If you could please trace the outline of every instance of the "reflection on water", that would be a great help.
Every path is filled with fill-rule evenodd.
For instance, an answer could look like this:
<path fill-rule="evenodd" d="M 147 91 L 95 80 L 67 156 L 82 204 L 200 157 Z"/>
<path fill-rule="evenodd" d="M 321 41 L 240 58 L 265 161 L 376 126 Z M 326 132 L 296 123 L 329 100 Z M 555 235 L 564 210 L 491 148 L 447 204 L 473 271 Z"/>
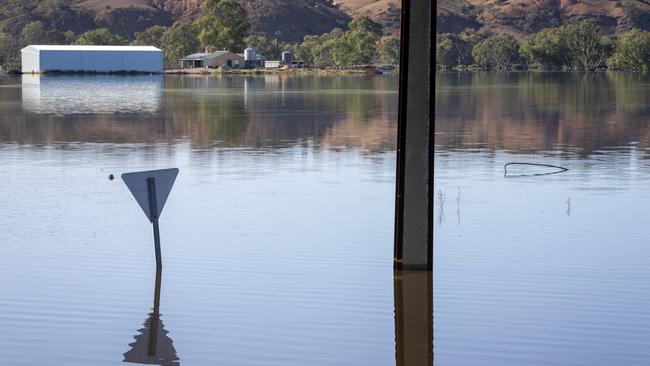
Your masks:
<path fill-rule="evenodd" d="M 160 298 L 162 269 L 157 267 L 155 280 L 153 306 L 152 311 L 144 324 L 144 327 L 138 330 L 139 334 L 135 336 L 135 342 L 128 345 L 132 348 L 125 353 L 123 362 L 143 364 L 152 364 L 164 366 L 176 366 L 180 365 L 179 359 L 177 355 L 172 341 L 168 336 L 169 331 L 166 330 L 160 318 Z"/>
<path fill-rule="evenodd" d="M 434 355 L 433 344 L 433 280 L 431 271 L 414 271 L 396 270 L 394 276 L 395 318 L 396 362 L 396 366 L 433 366 Z"/>
<path fill-rule="evenodd" d="M 152 104 L 143 100 L 144 110 L 121 114 L 119 97 L 105 100 L 117 113 L 43 113 L 24 104 L 21 78 L 0 78 L 0 317 L 1 365 L 104 366 L 126 362 L 195 365 L 262 365 L 266 366 L 395 365 L 395 331 L 392 245 L 397 79 L 393 77 L 313 77 L 274 75 L 266 77 L 164 76 Z M 109 174 L 169 167 L 179 167 L 184 173 L 174 184 L 174 200 L 166 204 L 161 230 L 165 256 L 164 295 L 149 317 L 151 277 L 151 226 L 134 207 L 133 197 L 118 179 L 108 180 Z M 81 108 L 72 99 L 56 107 L 65 112 Z M 100 83 L 113 84 L 132 79 L 109 77 Z M 73 82 L 96 79 L 74 76 Z"/>
<path fill-rule="evenodd" d="M 82 114 L 146 113 L 152 113 L 157 112 L 160 106 L 163 79 L 161 75 L 121 77 L 117 76 L 56 76 L 22 75 L 22 102 L 24 110 L 39 114 L 69 115 Z"/>
<path fill-rule="evenodd" d="M 639 148 L 647 149 L 650 132 L 650 90 L 647 77 L 641 74 L 625 73 L 468 73 L 444 74 L 436 75 L 436 144 L 442 148 L 467 150 L 478 149 L 499 150 L 520 153 L 528 153 L 548 151 L 573 152 L 586 156 L 606 147 L 623 147 L 636 142 Z"/>
<path fill-rule="evenodd" d="M 646 340 L 650 339 L 650 273 L 646 207 L 650 206 L 650 77 L 639 73 L 440 73 L 436 75 L 435 190 L 439 192 L 437 209 L 439 224 L 435 231 L 435 365 L 517 366 L 522 365 L 647 365 L 650 353 Z M 457 208 L 459 220 L 444 220 L 444 212 Z M 462 191 L 462 223 L 459 205 L 450 198 Z"/>
<path fill-rule="evenodd" d="M 197 149 L 211 149 L 217 147 L 286 147 L 296 143 L 325 145 L 332 149 L 360 148 L 369 152 L 392 151 L 395 143 L 395 122 L 396 80 L 392 78 L 289 77 L 285 75 L 269 75 L 262 77 L 140 77 L 118 77 L 110 76 L 86 77 L 72 76 L 40 77 L 39 83 L 29 85 L 27 81 L 38 77 L 24 76 L 22 88 L 14 88 L 15 79 L 4 79 L 0 89 L 0 142 L 41 143 L 60 141 L 127 143 L 171 143 L 186 139 Z M 14 102 L 22 99 L 22 105 L 18 107 Z"/>

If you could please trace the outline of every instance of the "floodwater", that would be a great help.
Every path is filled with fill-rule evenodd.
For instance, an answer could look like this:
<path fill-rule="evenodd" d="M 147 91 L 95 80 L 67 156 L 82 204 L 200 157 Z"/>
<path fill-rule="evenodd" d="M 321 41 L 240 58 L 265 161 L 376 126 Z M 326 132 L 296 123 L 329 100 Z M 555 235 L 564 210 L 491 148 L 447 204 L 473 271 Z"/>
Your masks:
<path fill-rule="evenodd" d="M 404 314 L 406 305 L 425 315 L 431 300 L 431 276 L 416 274 L 393 275 L 392 256 L 397 89 L 396 77 L 292 77 L 275 75 L 260 77 L 65 76 L 0 78 L 0 365 L 117 365 L 128 363 L 168 365 L 395 365 L 399 359 L 431 359 L 430 346 L 422 355 L 401 347 L 396 354 L 396 335 L 403 342 L 413 331 L 427 334 L 431 324 L 395 331 L 395 313 Z M 123 172 L 176 167 L 181 170 L 160 219 L 163 271 L 156 274 L 151 225 L 119 177 Z M 422 302 L 418 288 L 425 289 Z"/>
<path fill-rule="evenodd" d="M 650 203 L 650 79 L 641 75 L 620 73 L 500 73 L 448 74 L 436 76 L 436 141 L 435 177 L 436 193 L 434 295 L 435 365 L 648 365 L 650 358 L 650 236 L 647 213 Z M 504 166 L 514 162 L 552 165 L 568 169 L 520 164 Z"/>
<path fill-rule="evenodd" d="M 6 365 L 119 365 L 124 363 L 169 365 L 427 365 L 446 366 L 597 365 L 646 365 L 650 355 L 650 253 L 645 212 L 650 202 L 650 79 L 636 74 L 448 73 L 436 75 L 435 259 L 433 276 L 423 273 L 392 273 L 392 247 L 397 81 L 394 77 L 105 77 L 0 78 L 0 349 Z M 118 176 L 124 172 L 177 166 L 181 171 L 160 219 L 164 270 L 155 271 L 151 226 Z"/>

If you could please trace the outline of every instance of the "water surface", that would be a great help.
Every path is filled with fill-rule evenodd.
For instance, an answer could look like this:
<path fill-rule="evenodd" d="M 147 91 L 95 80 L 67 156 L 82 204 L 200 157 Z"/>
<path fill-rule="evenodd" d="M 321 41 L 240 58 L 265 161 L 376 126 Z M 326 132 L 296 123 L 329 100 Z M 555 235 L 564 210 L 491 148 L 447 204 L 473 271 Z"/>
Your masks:
<path fill-rule="evenodd" d="M 0 79 L 0 279 L 0 348 L 4 365 L 118 365 L 124 361 L 168 365 L 395 365 L 394 279 L 391 266 L 395 130 L 397 86 L 395 78 L 272 76 L 250 78 L 232 77 L 34 77 Z M 180 173 L 160 220 L 164 267 L 157 282 L 150 224 L 119 178 L 111 181 L 108 174 L 179 166 Z M 155 357 L 148 356 L 153 344 Z"/>
<path fill-rule="evenodd" d="M 647 342 L 650 337 L 650 273 L 646 207 L 650 207 L 650 78 L 622 73 L 505 73 L 449 74 L 436 76 L 436 159 L 435 182 L 437 194 L 435 237 L 435 365 L 646 365 L 650 354 Z M 569 168 L 567 172 L 546 175 L 555 168 L 517 165 L 504 176 L 504 165 L 511 162 L 546 164 Z"/>
<path fill-rule="evenodd" d="M 449 73 L 436 75 L 435 255 L 434 274 L 392 273 L 392 241 L 397 84 L 396 78 L 330 77 L 65 77 L 0 79 L 0 300 L 0 344 L 4 362 L 13 365 L 115 365 L 127 362 L 166 365 L 406 365 L 430 363 L 432 326 L 436 365 L 645 365 L 650 354 L 650 277 L 645 208 L 650 206 L 647 184 L 650 174 L 650 79 L 632 74 L 559 74 Z M 175 166 L 181 171 L 161 219 L 164 267 L 160 274 L 154 270 L 150 225 L 120 180 L 108 180 L 108 174 Z M 567 172 L 545 175 L 554 169 L 541 166 L 513 165 L 504 176 L 504 165 L 513 161 L 567 167 Z"/>

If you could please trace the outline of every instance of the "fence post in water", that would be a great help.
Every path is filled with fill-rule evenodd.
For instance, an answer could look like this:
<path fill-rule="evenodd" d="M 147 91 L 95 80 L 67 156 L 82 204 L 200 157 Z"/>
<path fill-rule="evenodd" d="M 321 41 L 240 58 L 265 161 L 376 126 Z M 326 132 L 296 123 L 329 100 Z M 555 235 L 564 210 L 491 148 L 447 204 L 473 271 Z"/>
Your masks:
<path fill-rule="evenodd" d="M 395 235 L 394 242 L 394 266 L 398 269 L 422 269 L 431 270 L 433 263 L 433 154 L 434 132 L 432 95 L 433 71 L 432 45 L 433 41 L 433 1 L 403 0 L 402 5 L 401 45 L 400 66 L 396 190 Z"/>

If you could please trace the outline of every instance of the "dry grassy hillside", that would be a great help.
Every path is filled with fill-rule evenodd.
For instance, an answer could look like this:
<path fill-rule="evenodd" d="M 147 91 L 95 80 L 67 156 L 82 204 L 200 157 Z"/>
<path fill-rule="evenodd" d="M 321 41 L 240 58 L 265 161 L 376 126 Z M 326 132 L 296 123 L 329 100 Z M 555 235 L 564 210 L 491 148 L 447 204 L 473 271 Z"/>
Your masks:
<path fill-rule="evenodd" d="M 344 11 L 335 6 L 328 0 L 239 0 L 248 14 L 252 32 L 274 35 L 278 31 L 283 41 L 298 41 L 308 34 L 320 34 L 328 32 L 336 27 L 345 28 L 350 18 Z M 201 0 L 83 0 L 77 5 L 98 12 L 111 12 L 118 8 L 133 7 L 133 6 L 166 12 L 176 19 L 181 17 L 196 18 L 201 15 Z"/>
<path fill-rule="evenodd" d="M 46 28 L 53 28 L 61 32 L 72 31 L 77 34 L 96 28 L 105 27 L 129 40 L 133 38 L 134 34 L 154 25 L 168 26 L 178 19 L 196 19 L 201 16 L 203 0 L 0 0 L 0 30 L 16 35 L 30 22 L 41 21 Z M 278 33 L 284 42 L 301 41 L 305 35 L 326 33 L 335 28 L 345 28 L 353 17 L 368 16 L 384 26 L 387 33 L 399 33 L 401 0 L 238 0 L 247 12 L 251 26 L 252 33 L 264 33 L 272 37 Z"/>
<path fill-rule="evenodd" d="M 437 31 L 441 33 L 459 33 L 468 28 L 478 28 L 479 26 L 471 12 L 474 10 L 474 6 L 465 0 L 439 0 L 437 3 Z"/>
<path fill-rule="evenodd" d="M 401 0 L 335 0 L 334 3 L 346 11 L 353 17 L 366 16 L 383 25 L 386 32 L 388 33 L 397 34 L 400 28 L 401 8 Z"/>
<path fill-rule="evenodd" d="M 335 28 L 346 28 L 351 18 L 343 11 L 326 0 L 241 0 L 241 4 L 247 12 L 251 26 L 253 32 L 273 35 L 280 31 L 280 38 L 285 41 L 301 41 L 306 34 L 320 34 L 328 32 Z"/>
<path fill-rule="evenodd" d="M 337 27 L 345 28 L 350 19 L 349 15 L 334 5 L 328 0 L 238 0 L 248 14 L 252 32 L 273 35 L 279 31 L 283 41 L 298 41 L 308 34 L 320 34 L 328 32 Z M 201 12 L 202 0 L 111 0 L 125 3 L 132 2 L 143 3 L 155 8 L 170 12 L 175 18 L 182 17 L 197 18 Z"/>
<path fill-rule="evenodd" d="M 437 31 L 441 33 L 446 32 L 458 32 L 466 27 L 479 28 L 496 33 L 507 33 L 519 37 L 538 31 L 544 28 L 566 24 L 572 24 L 585 19 L 594 19 L 609 33 L 615 33 L 631 29 L 635 27 L 650 30 L 650 3 L 645 0 L 474 0 L 464 1 L 443 0 L 437 2 Z"/>
<path fill-rule="evenodd" d="M 150 9 L 155 9 L 155 7 L 151 6 L 150 2 L 146 0 L 81 0 L 77 2 L 77 6 L 81 8 L 85 8 L 90 10 L 96 13 L 102 12 L 113 9 L 119 8 L 130 7 L 134 7 Z"/>

